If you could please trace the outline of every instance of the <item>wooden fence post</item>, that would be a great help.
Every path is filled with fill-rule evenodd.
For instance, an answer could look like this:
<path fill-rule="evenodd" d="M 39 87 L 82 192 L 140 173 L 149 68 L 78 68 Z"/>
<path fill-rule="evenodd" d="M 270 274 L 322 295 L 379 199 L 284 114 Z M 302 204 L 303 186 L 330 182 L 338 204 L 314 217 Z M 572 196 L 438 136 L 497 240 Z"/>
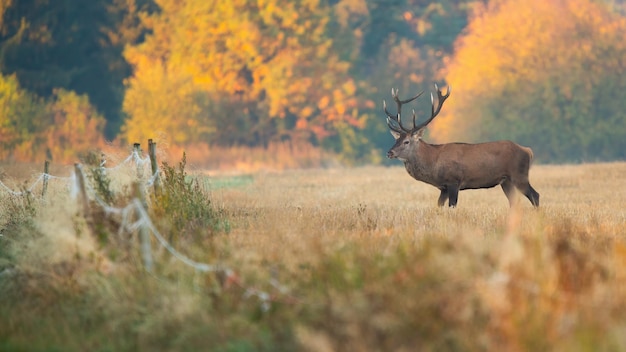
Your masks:
<path fill-rule="evenodd" d="M 83 216 L 84 216 L 88 226 L 93 231 L 93 221 L 92 216 L 89 205 L 89 199 L 86 191 L 85 178 L 83 173 L 81 164 L 75 162 L 75 173 L 78 184 L 80 201 L 81 201 L 83 209 Z"/>
<path fill-rule="evenodd" d="M 51 163 L 47 160 L 45 160 L 44 167 L 43 185 L 42 190 L 42 197 L 44 197 L 47 190 L 49 174 L 49 163 Z"/>
<path fill-rule="evenodd" d="M 140 249 L 146 271 L 152 272 L 153 268 L 153 261 L 151 247 L 149 228 L 145 225 L 139 226 L 139 231 Z M 134 184 L 135 192 L 136 197 L 138 198 L 142 206 L 147 214 L 147 203 L 145 198 L 145 194 L 142 182 L 137 180 Z M 141 213 L 137 211 L 138 216 Z"/>
<path fill-rule="evenodd" d="M 153 178 L 154 176 L 154 181 L 153 183 L 155 194 L 158 195 L 160 191 L 160 177 L 158 173 L 158 167 L 156 155 L 156 143 L 151 139 L 148 140 L 149 150 L 149 155 L 151 163 L 151 169 Z"/>
<path fill-rule="evenodd" d="M 142 179 L 143 177 L 143 170 L 141 162 L 137 162 L 137 160 L 135 160 L 137 169 L 137 177 L 138 179 Z M 141 150 L 140 143 L 134 143 L 133 145 L 133 149 L 136 153 L 137 158 L 140 160 L 141 160 Z"/>

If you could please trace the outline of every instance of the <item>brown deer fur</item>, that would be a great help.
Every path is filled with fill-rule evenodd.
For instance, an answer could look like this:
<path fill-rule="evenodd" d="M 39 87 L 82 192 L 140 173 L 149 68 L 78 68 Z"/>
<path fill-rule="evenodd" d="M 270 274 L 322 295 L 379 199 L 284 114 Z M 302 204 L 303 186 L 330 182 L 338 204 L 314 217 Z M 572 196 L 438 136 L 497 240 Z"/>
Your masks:
<path fill-rule="evenodd" d="M 392 95 L 398 106 L 398 112 L 396 116 L 389 114 L 385 105 L 390 131 L 397 141 L 387 154 L 388 158 L 396 158 L 403 161 L 407 171 L 414 179 L 433 185 L 441 191 L 437 205 L 443 206 L 447 199 L 450 207 L 456 207 L 459 190 L 489 188 L 500 185 L 512 206 L 514 199 L 515 188 L 525 195 L 535 207 L 539 207 L 539 195 L 530 184 L 528 176 L 533 154 L 531 149 L 509 141 L 498 141 L 474 144 L 463 143 L 431 144 L 422 141 L 422 135 L 427 125 L 439 112 L 450 91 L 443 96 L 436 86 L 439 106 L 435 111 L 434 101 L 432 114 L 429 120 L 410 129 L 403 128 L 400 116 L 401 105 L 411 101 L 419 96 L 401 102 L 397 97 L 397 91 L 392 90 Z M 415 112 L 412 119 L 415 121 Z"/>

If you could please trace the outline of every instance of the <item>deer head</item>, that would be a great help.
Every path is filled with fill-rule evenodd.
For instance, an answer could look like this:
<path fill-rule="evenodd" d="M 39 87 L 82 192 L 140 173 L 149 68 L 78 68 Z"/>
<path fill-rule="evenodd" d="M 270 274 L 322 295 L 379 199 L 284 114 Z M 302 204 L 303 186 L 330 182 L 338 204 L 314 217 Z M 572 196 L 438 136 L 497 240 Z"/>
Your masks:
<path fill-rule="evenodd" d="M 533 150 L 510 141 L 494 141 L 475 144 L 467 143 L 430 144 L 421 140 L 425 128 L 439 113 L 445 101 L 450 96 L 450 85 L 444 95 L 435 84 L 437 95 L 437 104 L 431 92 L 431 116 L 424 123 L 416 124 L 416 114 L 413 110 L 413 124 L 411 128 L 404 127 L 401 117 L 402 105 L 417 99 L 422 93 L 406 100 L 399 100 L 397 89 L 392 89 L 392 96 L 397 105 L 397 112 L 394 116 L 387 109 L 386 104 L 383 100 L 383 107 L 387 117 L 387 123 L 391 133 L 395 139 L 395 145 L 388 151 L 387 157 L 401 159 L 409 175 L 419 181 L 432 185 L 441 191 L 437 204 L 442 207 L 447 200 L 450 207 L 457 206 L 459 190 L 489 188 L 500 185 L 509 201 L 510 205 L 514 204 L 516 189 L 524 194 L 530 201 L 533 206 L 538 207 L 540 195 L 529 183 L 528 175 L 533 156 Z"/>
<path fill-rule="evenodd" d="M 388 158 L 396 158 L 404 161 L 415 152 L 423 135 L 424 131 L 427 126 L 439 113 L 445 101 L 450 96 L 450 86 L 448 86 L 446 94 L 444 96 L 435 83 L 435 89 L 437 93 L 437 105 L 436 109 L 433 95 L 431 92 L 431 117 L 424 122 L 416 125 L 416 114 L 414 109 L 412 115 L 413 127 L 409 129 L 402 125 L 401 116 L 401 109 L 403 105 L 416 99 L 424 93 L 422 92 L 411 98 L 406 100 L 400 100 L 398 96 L 398 89 L 391 89 L 392 97 L 396 103 L 397 107 L 397 113 L 394 117 L 387 109 L 386 103 L 383 99 L 383 107 L 387 117 L 387 124 L 391 133 L 396 140 L 394 145 L 387 153 Z"/>

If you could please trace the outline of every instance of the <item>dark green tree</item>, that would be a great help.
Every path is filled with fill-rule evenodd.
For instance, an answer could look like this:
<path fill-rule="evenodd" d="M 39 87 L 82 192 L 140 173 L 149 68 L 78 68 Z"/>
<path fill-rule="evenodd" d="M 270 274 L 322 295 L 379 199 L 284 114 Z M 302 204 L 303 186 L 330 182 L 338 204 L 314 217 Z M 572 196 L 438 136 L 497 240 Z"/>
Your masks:
<path fill-rule="evenodd" d="M 4 74 L 15 74 L 23 88 L 43 98 L 49 98 L 56 87 L 88 95 L 90 100 L 107 119 L 106 137 L 111 139 L 116 135 L 122 122 L 121 107 L 123 96 L 123 81 L 130 73 L 130 69 L 121 54 L 125 45 L 141 39 L 142 31 L 136 16 L 140 9 L 149 8 L 151 1 L 145 0 L 99 0 L 87 1 L 75 0 L 59 1 L 37 0 L 22 0 L 4 3 L 0 35 L 0 71 Z"/>
<path fill-rule="evenodd" d="M 472 2 L 467 0 L 447 1 L 413 0 L 341 0 L 334 5 L 334 17 L 328 29 L 333 32 L 335 50 L 354 63 L 350 73 L 359 80 L 357 94 L 367 98 L 369 110 L 364 111 L 368 116 L 356 134 L 361 138 L 346 138 L 350 133 L 345 129 L 324 143 L 328 147 L 339 152 L 346 150 L 352 155 L 361 157 L 361 161 L 377 162 L 382 158 L 373 156 L 384 156 L 384 152 L 392 143 L 382 111 L 382 99 L 390 100 L 390 88 L 399 88 L 403 95 L 413 94 L 431 87 L 433 82 L 441 80 L 440 72 L 443 66 L 444 57 L 451 55 L 454 41 L 467 23 L 467 18 Z M 424 98 L 414 105 L 419 116 L 424 116 L 430 109 L 429 100 Z M 348 148 L 346 144 L 349 140 L 352 144 Z"/>

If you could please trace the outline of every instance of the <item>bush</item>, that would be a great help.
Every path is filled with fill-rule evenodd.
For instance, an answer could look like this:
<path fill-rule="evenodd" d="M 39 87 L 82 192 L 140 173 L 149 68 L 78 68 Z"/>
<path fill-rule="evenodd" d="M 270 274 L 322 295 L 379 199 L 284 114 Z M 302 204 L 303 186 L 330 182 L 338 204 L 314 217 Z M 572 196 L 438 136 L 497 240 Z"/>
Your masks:
<path fill-rule="evenodd" d="M 206 235 L 221 231 L 228 231 L 230 227 L 228 221 L 224 219 L 221 213 L 214 208 L 207 190 L 199 184 L 198 179 L 189 176 L 185 170 L 187 154 L 183 153 L 183 157 L 177 167 L 173 167 L 164 162 L 161 167 L 163 176 L 161 190 L 154 197 L 151 211 L 155 219 L 159 219 L 160 228 L 169 233 L 170 242 L 185 238 L 194 239 L 200 239 Z"/>
<path fill-rule="evenodd" d="M 9 247 L 13 242 L 8 240 L 22 237 L 21 234 L 33 234 L 37 233 L 34 219 L 37 213 L 37 205 L 31 193 L 25 191 L 24 195 L 7 195 L 2 197 L 0 201 L 1 206 L 0 215 L 0 272 L 6 259 L 10 262 L 12 257 Z"/>

